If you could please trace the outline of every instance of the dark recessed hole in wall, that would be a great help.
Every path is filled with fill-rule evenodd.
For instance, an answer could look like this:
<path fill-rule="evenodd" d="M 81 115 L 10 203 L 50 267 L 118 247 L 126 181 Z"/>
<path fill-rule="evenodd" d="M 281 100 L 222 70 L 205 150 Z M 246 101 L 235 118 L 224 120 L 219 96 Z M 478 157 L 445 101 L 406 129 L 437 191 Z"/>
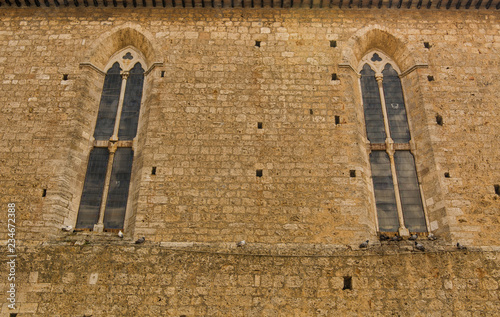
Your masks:
<path fill-rule="evenodd" d="M 333 73 L 332 76 L 332 80 L 338 80 L 338 77 L 336 73 Z"/>
<path fill-rule="evenodd" d="M 352 290 L 352 277 L 350 276 L 345 276 L 344 279 L 344 283 L 343 290 Z"/>
<path fill-rule="evenodd" d="M 424 42 L 424 47 L 428 49 L 432 48 L 431 47 L 429 43 L 430 42 Z"/>
<path fill-rule="evenodd" d="M 165 71 L 161 71 L 160 76 L 163 78 L 165 75 Z"/>
<path fill-rule="evenodd" d="M 496 184 L 494 186 L 495 193 L 500 196 L 500 185 Z"/>
<path fill-rule="evenodd" d="M 64 81 L 68 80 L 68 74 L 63 74 L 63 79 Z"/>
<path fill-rule="evenodd" d="M 156 175 L 156 167 L 152 167 L 152 172 L 151 173 L 152 175 Z"/>
<path fill-rule="evenodd" d="M 43 189 L 42 196 L 42 197 L 46 197 L 47 191 L 47 189 Z"/>
<path fill-rule="evenodd" d="M 441 126 L 443 126 L 443 119 L 441 115 L 437 114 L 436 117 L 436 123 Z"/>
<path fill-rule="evenodd" d="M 427 75 L 428 81 L 434 81 L 434 77 L 430 75 L 428 77 Z"/>
<path fill-rule="evenodd" d="M 331 42 L 330 40 L 330 47 L 337 47 L 337 42 L 332 40 Z"/>
<path fill-rule="evenodd" d="M 262 122 L 258 122 L 257 127 L 258 125 L 258 129 L 262 129 L 263 127 L 263 123 Z"/>
<path fill-rule="evenodd" d="M 260 169 L 256 170 L 256 176 L 258 177 L 262 177 L 263 175 L 263 170 L 258 170 Z"/>
<path fill-rule="evenodd" d="M 352 177 L 356 177 L 356 170 L 350 170 L 349 174 L 351 178 Z"/>
<path fill-rule="evenodd" d="M 336 114 L 335 119 L 335 123 L 336 125 L 340 124 L 340 116 L 337 116 Z"/>
<path fill-rule="evenodd" d="M 310 109 L 309 111 L 310 115 L 313 115 L 313 109 Z"/>
<path fill-rule="evenodd" d="M 445 172 L 444 174 L 445 178 L 450 178 L 451 177 L 449 172 Z"/>
<path fill-rule="evenodd" d="M 17 313 L 10 313 L 9 317 L 17 317 Z"/>
<path fill-rule="evenodd" d="M 188 317 L 185 315 L 180 315 L 180 317 Z"/>
<path fill-rule="evenodd" d="M 255 45 L 256 47 L 260 47 L 261 45 L 261 41 L 255 41 Z"/>

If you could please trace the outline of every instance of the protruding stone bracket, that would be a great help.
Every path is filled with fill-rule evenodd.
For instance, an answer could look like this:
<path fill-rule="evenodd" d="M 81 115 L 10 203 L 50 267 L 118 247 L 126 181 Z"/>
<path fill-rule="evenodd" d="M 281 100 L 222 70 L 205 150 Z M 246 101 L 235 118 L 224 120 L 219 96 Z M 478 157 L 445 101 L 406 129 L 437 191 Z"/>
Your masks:
<path fill-rule="evenodd" d="M 97 72 L 98 74 L 102 76 L 106 76 L 106 72 L 105 72 L 96 66 L 89 62 L 84 62 L 80 63 L 80 68 L 87 67 L 88 67 L 93 70 Z"/>
<path fill-rule="evenodd" d="M 416 70 L 416 69 L 421 68 L 427 68 L 429 67 L 428 64 L 416 64 L 404 71 L 398 76 L 401 78 L 402 78 Z"/>
<path fill-rule="evenodd" d="M 149 68 L 149 69 L 145 71 L 144 76 L 148 76 L 150 72 L 152 72 L 154 68 L 158 67 L 162 67 L 164 66 L 163 62 L 153 62 L 153 63 Z"/>
<path fill-rule="evenodd" d="M 361 76 L 356 70 L 353 66 L 348 63 L 341 63 L 339 64 L 338 65 L 339 68 L 344 68 L 350 70 L 354 72 L 359 79 Z"/>

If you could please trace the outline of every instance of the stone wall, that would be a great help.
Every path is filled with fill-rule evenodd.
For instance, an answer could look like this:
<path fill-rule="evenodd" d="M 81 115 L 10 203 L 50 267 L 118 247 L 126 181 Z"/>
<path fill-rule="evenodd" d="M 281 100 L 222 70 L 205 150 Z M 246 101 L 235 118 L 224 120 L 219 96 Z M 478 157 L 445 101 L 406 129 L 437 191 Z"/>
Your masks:
<path fill-rule="evenodd" d="M 238 316 L 243 315 L 266 316 L 493 316 L 498 313 L 498 250 L 500 235 L 499 196 L 494 187 L 500 183 L 499 139 L 500 45 L 498 10 L 309 9 L 121 8 L 1 8 L 0 13 L 0 178 L 2 211 L 10 202 L 16 202 L 16 226 L 19 316 Z M 401 70 L 417 171 L 421 183 L 429 229 L 439 240 L 424 241 L 429 252 L 416 254 L 408 240 L 394 245 L 376 243 L 376 215 L 359 83 L 356 72 L 360 59 L 374 48 L 388 54 Z M 147 72 L 136 147 L 124 243 L 108 233 L 62 233 L 62 225 L 75 225 L 107 62 L 115 52 L 130 45 L 143 53 Z M 7 243 L 7 213 L 0 213 L 0 241 Z M 352 276 L 353 290 L 342 290 L 345 276 Z M 357 245 L 370 238 L 370 251 L 357 251 Z M 453 249 L 456 241 L 469 246 L 467 253 Z M 148 244 L 134 247 L 132 241 L 144 235 Z M 237 250 L 235 242 L 246 239 L 249 247 Z M 8 281 L 0 280 L 0 289 L 7 291 Z M 256 170 L 263 170 L 263 177 L 256 177 Z M 9 312 L 2 303 L 2 316 Z"/>
<path fill-rule="evenodd" d="M 19 261 L 18 310 L 8 310 L 7 304 L 2 305 L 2 317 L 9 312 L 18 312 L 20 316 L 108 316 L 355 316 L 497 316 L 500 309 L 499 292 L 500 264 L 497 252 L 449 251 L 418 253 L 394 249 L 390 246 L 371 248 L 365 251 L 335 251 L 320 249 L 309 255 L 284 249 L 273 254 L 254 247 L 211 251 L 206 248 L 174 249 L 150 245 L 135 246 L 87 242 L 83 245 L 50 245 L 21 248 Z M 344 289 L 349 276 L 352 289 Z"/>
<path fill-rule="evenodd" d="M 133 177 L 132 203 L 129 207 L 126 231 L 131 236 L 147 235 L 157 241 L 233 241 L 244 238 L 256 242 L 326 243 L 347 244 L 375 234 L 376 227 L 359 85 L 353 70 L 363 55 L 375 48 L 391 55 L 402 71 L 409 71 L 403 78 L 418 170 L 431 230 L 450 240 L 462 240 L 469 244 L 488 245 L 498 240 L 498 199 L 493 186 L 499 182 L 498 141 L 498 14 L 484 10 L 466 11 L 412 10 L 338 10 L 150 9 L 60 8 L 11 8 L 2 11 L 2 111 L 1 146 L 3 202 L 19 202 L 19 236 L 30 240 L 58 235 L 60 226 L 75 223 L 103 78 L 92 65 L 101 70 L 114 52 L 131 44 L 144 54 L 149 67 Z M 435 124 L 437 113 L 443 117 L 443 126 Z M 256 169 L 264 170 L 262 179 L 255 176 Z M 357 170 L 356 178 L 350 178 L 350 170 Z M 151 176 L 151 167 L 157 167 L 157 175 Z M 339 80 L 331 80 L 334 72 Z"/>

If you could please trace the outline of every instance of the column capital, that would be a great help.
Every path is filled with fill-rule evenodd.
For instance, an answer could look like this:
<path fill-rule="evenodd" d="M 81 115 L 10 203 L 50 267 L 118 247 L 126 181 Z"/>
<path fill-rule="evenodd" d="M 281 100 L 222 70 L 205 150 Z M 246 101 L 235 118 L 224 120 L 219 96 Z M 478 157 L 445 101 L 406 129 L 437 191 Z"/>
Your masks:
<path fill-rule="evenodd" d="M 124 72 L 120 72 L 122 73 L 120 74 L 123 80 L 127 80 L 130 74 L 130 72 L 128 71 L 122 71 Z"/>
<path fill-rule="evenodd" d="M 386 147 L 386 151 L 391 157 L 393 156 L 395 152 L 394 145 L 394 140 L 393 142 L 392 138 L 388 137 L 385 141 Z"/>
<path fill-rule="evenodd" d="M 118 147 L 118 146 L 117 142 L 115 142 L 111 141 L 110 143 L 109 141 L 108 148 L 110 153 L 114 154 L 116 151 Z"/>

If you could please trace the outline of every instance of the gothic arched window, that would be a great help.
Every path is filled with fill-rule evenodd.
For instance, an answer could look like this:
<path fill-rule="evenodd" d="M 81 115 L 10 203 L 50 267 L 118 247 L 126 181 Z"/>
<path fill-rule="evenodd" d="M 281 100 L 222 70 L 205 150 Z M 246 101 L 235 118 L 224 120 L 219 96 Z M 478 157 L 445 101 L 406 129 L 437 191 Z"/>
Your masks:
<path fill-rule="evenodd" d="M 136 136 L 144 81 L 144 75 L 143 62 L 140 54 L 130 48 L 127 48 L 114 55 L 108 65 L 101 97 L 94 133 L 94 144 L 90 153 L 82 195 L 76 225 L 76 229 L 88 229 L 96 231 L 123 229 L 127 204 L 133 159 L 133 140 Z"/>
<path fill-rule="evenodd" d="M 417 177 L 415 161 L 411 152 L 410 141 L 411 137 L 401 82 L 396 65 L 386 56 L 380 52 L 373 52 L 364 57 L 360 66 L 360 80 L 367 137 L 370 144 L 370 159 L 379 231 L 384 232 L 427 232 L 427 227 L 419 183 Z"/>

